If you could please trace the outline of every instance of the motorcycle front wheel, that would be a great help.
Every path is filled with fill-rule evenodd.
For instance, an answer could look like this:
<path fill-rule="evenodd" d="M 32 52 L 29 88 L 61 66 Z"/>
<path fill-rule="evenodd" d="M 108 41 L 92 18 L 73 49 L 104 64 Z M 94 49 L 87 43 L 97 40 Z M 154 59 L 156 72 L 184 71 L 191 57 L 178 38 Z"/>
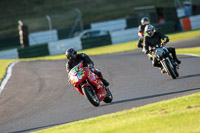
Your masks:
<path fill-rule="evenodd" d="M 82 88 L 82 91 L 87 99 L 89 100 L 92 105 L 96 106 L 96 107 L 100 105 L 100 102 L 97 96 L 92 87 L 88 86 L 86 86 Z"/>
<path fill-rule="evenodd" d="M 111 94 L 110 90 L 106 90 L 106 96 L 104 100 L 102 100 L 106 103 L 111 103 L 113 99 L 112 92 Z"/>
<path fill-rule="evenodd" d="M 173 68 L 171 66 L 168 60 L 164 60 L 166 61 L 164 63 L 167 69 L 167 73 L 174 79 L 176 79 L 176 75 Z"/>

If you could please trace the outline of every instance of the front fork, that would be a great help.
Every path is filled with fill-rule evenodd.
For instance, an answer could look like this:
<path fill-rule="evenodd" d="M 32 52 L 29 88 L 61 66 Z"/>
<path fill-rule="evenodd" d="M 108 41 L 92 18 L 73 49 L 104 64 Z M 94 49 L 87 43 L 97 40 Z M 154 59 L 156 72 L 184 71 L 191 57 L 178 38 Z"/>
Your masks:
<path fill-rule="evenodd" d="M 167 69 L 163 62 L 166 60 L 163 60 L 159 62 L 162 64 L 162 65 L 165 71 L 166 73 L 167 71 Z"/>
<path fill-rule="evenodd" d="M 169 63 L 172 69 L 173 68 L 174 70 L 174 67 L 172 63 L 169 58 L 168 56 L 167 58 L 162 60 L 163 61 L 160 61 L 162 65 L 166 72 L 167 72 L 167 69 L 165 65 L 164 64 L 164 63 L 166 59 Z"/>

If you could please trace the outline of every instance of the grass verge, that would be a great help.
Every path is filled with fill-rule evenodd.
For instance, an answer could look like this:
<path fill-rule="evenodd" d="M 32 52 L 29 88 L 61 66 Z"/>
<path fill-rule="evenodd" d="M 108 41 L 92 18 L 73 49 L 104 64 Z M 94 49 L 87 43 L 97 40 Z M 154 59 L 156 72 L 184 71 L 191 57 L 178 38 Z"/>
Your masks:
<path fill-rule="evenodd" d="M 123 133 L 121 132 L 128 133 L 142 133 L 146 132 L 151 133 L 161 133 L 159 132 L 166 133 L 181 133 L 196 132 L 200 132 L 200 93 L 196 93 L 191 95 L 177 98 L 148 105 L 124 111 L 106 115 L 98 117 L 92 118 L 58 126 L 51 128 L 35 132 L 33 133 L 92 133 L 96 132 L 107 133 Z"/>
<path fill-rule="evenodd" d="M 6 74 L 7 68 L 12 62 L 17 61 L 15 60 L 0 60 L 0 84 L 3 79 L 5 74 Z"/>
<path fill-rule="evenodd" d="M 200 47 L 196 47 L 192 48 L 186 48 L 178 49 L 176 50 L 177 54 L 191 54 L 200 55 Z"/>

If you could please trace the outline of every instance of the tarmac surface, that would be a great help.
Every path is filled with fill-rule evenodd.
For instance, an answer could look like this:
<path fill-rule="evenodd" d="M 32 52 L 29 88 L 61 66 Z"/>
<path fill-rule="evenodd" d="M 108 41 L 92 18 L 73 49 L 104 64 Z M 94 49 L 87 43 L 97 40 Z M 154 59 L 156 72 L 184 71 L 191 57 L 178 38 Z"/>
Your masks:
<path fill-rule="evenodd" d="M 66 60 L 48 61 L 42 61 L 20 62 L 14 66 L 12 75 L 0 96 L 0 133 L 6 133 L 10 132 L 14 133 L 23 132 L 28 132 L 62 124 L 115 112 L 133 108 L 156 102 L 181 96 L 191 94 L 196 92 L 200 92 L 200 58 L 186 55 L 178 55 L 178 57 L 182 62 L 179 71 L 180 77 L 174 80 L 166 74 L 161 74 L 159 68 L 153 68 L 147 56 L 142 53 L 140 49 L 132 51 L 108 55 L 92 56 L 90 57 L 95 63 L 95 67 L 99 69 L 104 75 L 104 76 L 110 83 L 110 89 L 113 95 L 113 102 L 110 104 L 101 103 L 100 107 L 95 107 L 89 103 L 87 99 L 79 94 L 67 81 L 67 74 L 65 70 L 65 66 Z M 200 46 L 200 38 L 168 44 L 171 46 L 178 48 Z"/>

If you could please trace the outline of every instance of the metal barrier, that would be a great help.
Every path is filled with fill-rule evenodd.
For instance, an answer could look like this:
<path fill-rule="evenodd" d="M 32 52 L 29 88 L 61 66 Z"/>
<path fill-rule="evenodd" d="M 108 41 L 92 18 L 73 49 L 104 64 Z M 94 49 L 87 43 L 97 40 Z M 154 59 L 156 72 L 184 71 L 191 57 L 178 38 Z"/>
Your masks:
<path fill-rule="evenodd" d="M 64 54 L 66 50 L 67 49 L 71 47 L 77 50 L 81 50 L 82 48 L 82 47 L 81 43 L 80 38 L 73 38 L 69 39 L 66 39 L 53 42 L 48 43 L 48 46 L 50 55 Z"/>
<path fill-rule="evenodd" d="M 116 44 L 130 41 L 137 40 L 138 38 L 138 34 L 137 36 L 138 30 L 138 28 L 130 28 L 132 29 L 128 29 L 119 31 L 112 32 L 110 33 L 111 35 L 112 44 Z"/>
<path fill-rule="evenodd" d="M 18 54 L 19 58 L 28 58 L 37 57 L 50 55 L 49 54 L 48 44 L 40 44 L 42 45 L 37 45 L 23 48 L 19 48 L 18 50 Z"/>
<path fill-rule="evenodd" d="M 117 19 L 119 20 L 115 20 L 103 22 L 91 23 L 91 29 L 96 30 L 105 30 L 112 31 L 123 30 L 127 27 L 126 20 L 127 19 Z"/>

